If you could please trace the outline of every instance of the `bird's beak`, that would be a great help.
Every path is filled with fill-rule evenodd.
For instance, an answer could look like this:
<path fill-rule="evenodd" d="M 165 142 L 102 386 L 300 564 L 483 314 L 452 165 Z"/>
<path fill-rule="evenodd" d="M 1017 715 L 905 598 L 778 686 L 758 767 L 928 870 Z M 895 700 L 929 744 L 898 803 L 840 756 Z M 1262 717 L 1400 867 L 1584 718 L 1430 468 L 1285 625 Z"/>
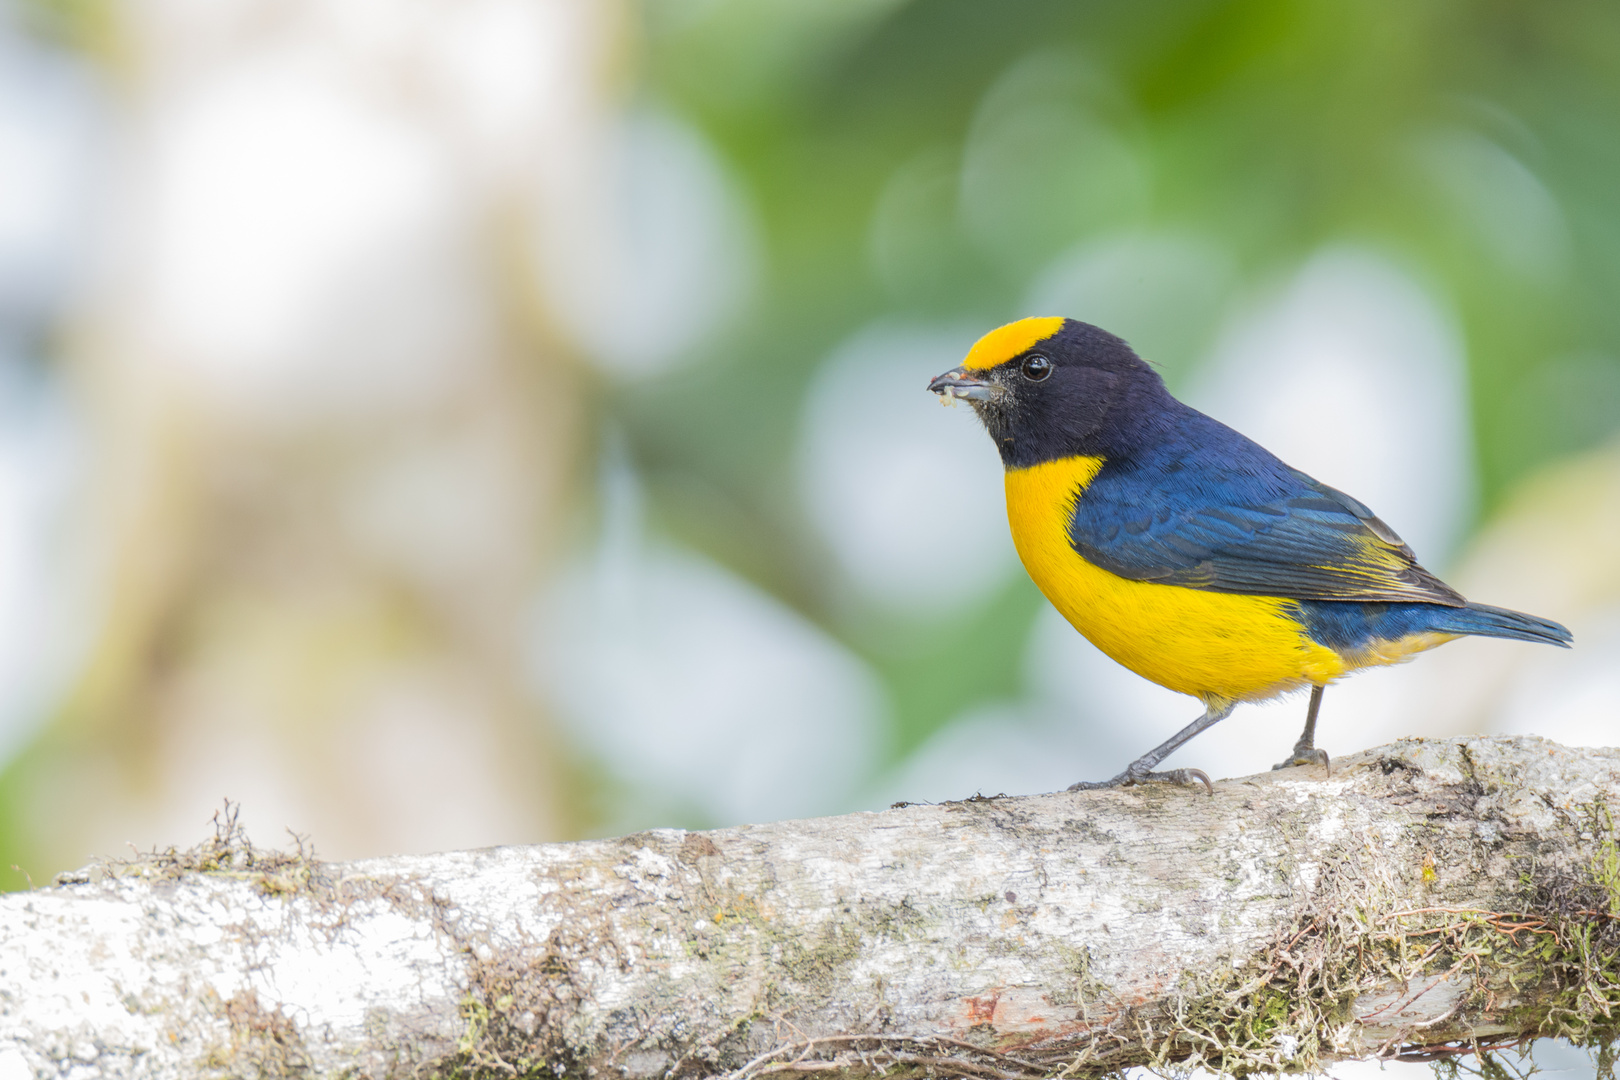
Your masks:
<path fill-rule="evenodd" d="M 976 401 L 988 401 L 992 395 L 993 388 L 989 382 L 970 374 L 962 367 L 958 367 L 933 378 L 928 386 L 928 390 L 941 396 Z"/>

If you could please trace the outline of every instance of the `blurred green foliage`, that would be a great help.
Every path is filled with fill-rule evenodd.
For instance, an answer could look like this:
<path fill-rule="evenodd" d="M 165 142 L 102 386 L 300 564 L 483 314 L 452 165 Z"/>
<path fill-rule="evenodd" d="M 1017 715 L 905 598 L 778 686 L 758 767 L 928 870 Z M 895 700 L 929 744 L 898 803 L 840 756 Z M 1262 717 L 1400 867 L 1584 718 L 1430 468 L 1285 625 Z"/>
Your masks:
<path fill-rule="evenodd" d="M 1194 237 L 1230 267 L 1224 290 L 1273 280 L 1326 243 L 1355 242 L 1387 253 L 1453 308 L 1467 347 L 1484 513 L 1530 469 L 1606 438 L 1620 423 L 1620 5 L 1592 2 L 1269 0 L 1012 0 L 645 0 L 644 96 L 704 130 L 742 184 L 763 231 L 767 275 L 748 314 L 692 368 L 618 391 L 607 407 L 629 434 L 660 525 L 795 604 L 863 653 L 887 676 L 899 712 L 898 755 L 968 704 L 1008 694 L 1038 597 L 1023 579 L 952 625 L 893 628 L 850 615 L 830 587 L 830 558 L 811 535 L 793 494 L 792 465 L 802 392 L 817 362 L 853 330 L 881 314 L 990 326 L 1029 313 L 1019 309 L 1034 276 L 1067 248 L 1130 230 Z M 1166 328 L 1150 309 L 1122 310 L 1118 326 L 1175 379 L 1211 345 L 1224 294 Z"/>

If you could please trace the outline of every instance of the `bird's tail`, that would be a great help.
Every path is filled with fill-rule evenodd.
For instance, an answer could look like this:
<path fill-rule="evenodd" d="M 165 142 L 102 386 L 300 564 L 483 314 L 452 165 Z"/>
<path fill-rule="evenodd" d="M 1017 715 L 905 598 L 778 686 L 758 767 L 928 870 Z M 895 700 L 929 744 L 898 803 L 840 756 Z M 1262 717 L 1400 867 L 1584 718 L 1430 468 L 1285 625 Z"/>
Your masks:
<path fill-rule="evenodd" d="M 1554 621 L 1502 608 L 1470 602 L 1465 607 L 1445 609 L 1443 615 L 1432 624 L 1434 629 L 1450 633 L 1497 637 L 1569 647 L 1573 639 L 1569 629 Z"/>

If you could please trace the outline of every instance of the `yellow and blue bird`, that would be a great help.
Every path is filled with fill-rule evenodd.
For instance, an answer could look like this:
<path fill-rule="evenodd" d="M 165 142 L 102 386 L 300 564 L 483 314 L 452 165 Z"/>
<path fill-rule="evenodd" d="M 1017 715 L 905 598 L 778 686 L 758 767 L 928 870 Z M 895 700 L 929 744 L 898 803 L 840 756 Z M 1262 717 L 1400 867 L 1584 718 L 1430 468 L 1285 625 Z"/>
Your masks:
<path fill-rule="evenodd" d="M 1121 665 L 1164 687 L 1202 699 L 1204 715 L 1107 781 L 1075 783 L 1070 790 L 1127 785 L 1152 780 L 1210 783 L 1199 769 L 1153 771 L 1166 756 L 1228 715 L 1236 705 L 1311 688 L 1305 728 L 1284 767 L 1329 761 L 1313 742 L 1323 687 L 1356 669 L 1391 664 L 1464 635 L 1479 635 L 1569 646 L 1573 635 L 1554 621 L 1469 601 L 1422 567 L 1400 537 L 1361 502 L 1290 467 L 1252 440 L 1172 397 L 1159 375 L 1120 338 L 1087 323 L 1053 317 L 1022 319 L 984 335 L 959 366 L 931 380 L 929 391 L 969 402 L 1001 453 L 1010 530 L 1022 562 L 1041 592 L 1080 633 Z"/>

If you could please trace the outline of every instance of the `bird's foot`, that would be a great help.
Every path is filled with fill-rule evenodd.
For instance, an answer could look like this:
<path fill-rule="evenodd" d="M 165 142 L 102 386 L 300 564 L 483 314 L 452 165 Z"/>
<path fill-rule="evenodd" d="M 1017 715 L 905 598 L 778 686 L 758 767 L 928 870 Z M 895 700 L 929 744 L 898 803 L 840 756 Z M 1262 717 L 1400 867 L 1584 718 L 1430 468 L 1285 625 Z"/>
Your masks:
<path fill-rule="evenodd" d="M 1130 786 L 1148 782 L 1167 782 L 1185 785 L 1202 783 L 1210 795 L 1213 796 L 1213 785 L 1208 775 L 1201 770 L 1189 768 L 1154 772 L 1147 768 L 1138 768 L 1135 764 L 1110 780 L 1091 782 L 1078 782 L 1066 789 L 1072 792 Z"/>
<path fill-rule="evenodd" d="M 1331 775 L 1330 757 L 1325 750 L 1302 744 L 1295 747 L 1290 758 L 1273 766 L 1274 771 L 1300 766 L 1322 765 L 1326 774 Z"/>

